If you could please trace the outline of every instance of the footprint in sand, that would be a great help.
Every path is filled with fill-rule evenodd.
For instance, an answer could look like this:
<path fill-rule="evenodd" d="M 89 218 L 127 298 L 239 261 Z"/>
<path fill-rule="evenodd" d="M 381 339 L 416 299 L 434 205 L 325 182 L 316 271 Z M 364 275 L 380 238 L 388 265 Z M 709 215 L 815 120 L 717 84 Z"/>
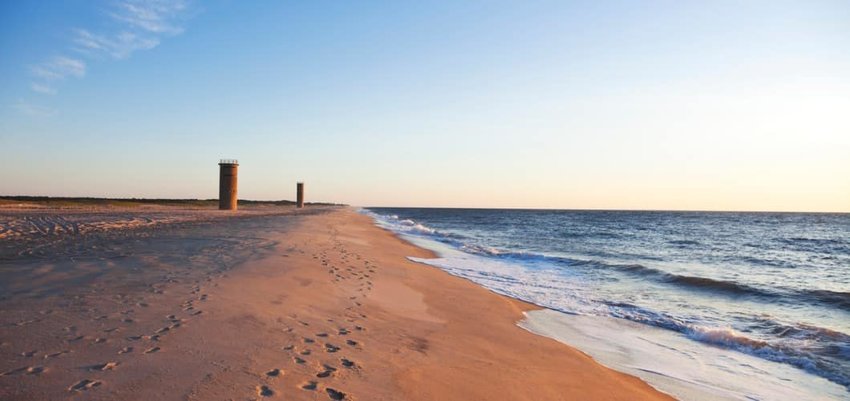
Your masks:
<path fill-rule="evenodd" d="M 54 358 L 60 356 L 64 354 L 70 353 L 70 351 L 68 350 L 63 350 L 61 351 L 52 353 L 44 355 L 44 359 Z"/>
<path fill-rule="evenodd" d="M 87 368 L 89 371 L 93 371 L 97 370 L 102 371 L 112 370 L 116 368 L 118 366 L 118 362 L 109 362 L 105 363 L 88 366 Z"/>
<path fill-rule="evenodd" d="M 160 347 L 155 347 L 148 349 L 143 352 L 146 354 L 155 353 L 159 351 L 160 351 Z"/>
<path fill-rule="evenodd" d="M 298 357 L 293 357 L 293 361 L 298 364 L 303 364 L 307 361 L 303 359 Z"/>
<path fill-rule="evenodd" d="M 329 365 L 326 364 L 322 365 L 323 369 L 324 370 L 322 370 L 316 374 L 316 377 L 321 378 L 326 378 L 332 375 L 337 369 Z"/>
<path fill-rule="evenodd" d="M 28 367 L 26 370 L 26 374 L 31 375 L 38 375 L 44 372 L 45 368 L 41 366 L 34 366 L 32 367 Z"/>
<path fill-rule="evenodd" d="M 278 368 L 276 368 L 266 372 L 266 376 L 271 377 L 278 377 L 283 375 L 283 372 Z"/>
<path fill-rule="evenodd" d="M 292 350 L 294 349 L 294 345 L 287 345 L 288 346 L 284 346 L 282 349 L 287 351 Z"/>
<path fill-rule="evenodd" d="M 357 364 L 355 362 L 345 358 L 342 358 L 341 361 L 342 366 L 347 368 L 352 369 L 357 368 Z"/>
<path fill-rule="evenodd" d="M 325 348 L 326 352 L 330 353 L 334 353 L 340 350 L 340 347 L 334 345 L 329 343 L 325 343 Z"/>
<path fill-rule="evenodd" d="M 84 391 L 101 385 L 102 383 L 97 380 L 84 379 L 69 387 L 67 391 Z"/>
<path fill-rule="evenodd" d="M 317 333 L 316 336 L 319 337 L 328 337 L 328 334 L 324 332 L 320 332 L 322 333 Z"/>
<path fill-rule="evenodd" d="M 19 374 L 38 375 L 45 371 L 45 368 L 40 366 L 34 366 L 30 367 L 23 367 L 0 373 L 0 376 L 9 376 Z"/>
<path fill-rule="evenodd" d="M 307 349 L 300 351 L 300 355 L 302 355 L 307 356 L 311 354 L 311 350 Z"/>
<path fill-rule="evenodd" d="M 257 387 L 257 392 L 259 396 L 265 397 L 269 397 L 273 395 L 274 395 L 274 391 L 269 387 L 264 385 Z"/>
<path fill-rule="evenodd" d="M 38 351 L 32 350 L 34 351 L 26 351 L 21 353 L 20 355 L 24 357 L 33 357 L 36 353 Z"/>
<path fill-rule="evenodd" d="M 319 384 L 315 381 L 309 381 L 305 383 L 303 383 L 300 387 L 301 389 L 306 390 L 312 391 L 317 389 L 317 384 Z"/>
<path fill-rule="evenodd" d="M 304 343 L 313 343 L 316 341 L 312 339 L 307 337 L 304 337 L 303 340 Z"/>
<path fill-rule="evenodd" d="M 343 392 L 332 388 L 326 388 L 326 391 L 330 399 L 337 401 L 339 400 L 343 400 L 345 399 L 347 395 Z"/>
<path fill-rule="evenodd" d="M 346 340 L 346 344 L 350 346 L 355 347 L 358 345 L 358 342 L 353 340 L 348 339 L 350 340 Z"/>
<path fill-rule="evenodd" d="M 8 376 L 13 375 L 24 372 L 24 371 L 28 369 L 27 367 L 22 367 L 24 368 L 19 368 L 0 373 L 0 376 Z"/>

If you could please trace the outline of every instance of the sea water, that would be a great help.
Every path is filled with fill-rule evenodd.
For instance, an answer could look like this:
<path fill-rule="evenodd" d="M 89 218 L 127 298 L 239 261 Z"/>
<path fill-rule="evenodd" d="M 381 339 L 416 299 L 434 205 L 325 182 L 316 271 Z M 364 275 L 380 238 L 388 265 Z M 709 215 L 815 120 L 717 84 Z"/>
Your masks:
<path fill-rule="evenodd" d="M 547 310 L 530 312 L 520 326 L 577 347 L 604 364 L 638 376 L 659 389 L 682 399 L 742 399 L 747 400 L 850 399 L 850 214 L 624 211 L 593 211 L 373 208 L 363 209 L 377 224 L 439 254 L 438 259 L 414 259 L 483 285 L 493 291 L 539 305 Z"/>

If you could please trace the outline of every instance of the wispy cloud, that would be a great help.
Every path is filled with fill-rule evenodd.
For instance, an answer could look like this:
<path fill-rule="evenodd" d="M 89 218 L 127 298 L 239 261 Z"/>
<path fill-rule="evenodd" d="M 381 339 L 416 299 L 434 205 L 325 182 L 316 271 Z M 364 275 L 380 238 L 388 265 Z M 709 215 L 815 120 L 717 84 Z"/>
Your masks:
<path fill-rule="evenodd" d="M 181 34 L 184 29 L 181 25 L 189 8 L 186 0 L 119 0 L 104 15 L 114 22 L 118 22 L 118 28 L 108 32 L 94 32 L 90 29 L 80 28 L 73 28 L 71 42 L 68 49 L 77 53 L 79 57 L 95 60 L 107 58 L 118 60 L 128 59 L 135 51 L 148 50 L 157 47 L 165 37 Z M 82 78 L 86 73 L 86 61 L 62 55 L 30 67 L 30 72 L 34 80 L 30 86 L 32 91 L 41 94 L 52 95 L 57 93 L 56 83 L 69 77 Z"/>
<path fill-rule="evenodd" d="M 48 85 L 33 82 L 32 84 L 31 82 L 31 89 L 34 91 L 39 93 L 51 95 L 56 94 L 56 89 Z"/>
<path fill-rule="evenodd" d="M 123 31 L 111 37 L 94 34 L 84 29 L 74 29 L 75 35 L 74 41 L 76 49 L 88 54 L 101 53 L 107 54 L 114 59 L 124 59 L 130 56 L 134 52 L 138 50 L 148 50 L 157 46 L 160 42 L 159 38 L 141 36 L 133 32 Z"/>
<path fill-rule="evenodd" d="M 86 65 L 84 61 L 63 56 L 57 56 L 48 61 L 31 67 L 31 71 L 33 75 L 43 80 L 52 81 L 64 79 L 69 76 L 78 77 L 84 77 L 86 70 Z"/>
<path fill-rule="evenodd" d="M 35 117 L 48 117 L 52 116 L 56 114 L 55 110 L 50 108 L 29 103 L 23 100 L 18 100 L 14 105 L 15 109 L 24 114 Z"/>
<path fill-rule="evenodd" d="M 82 78 L 86 72 L 86 66 L 85 62 L 81 60 L 63 56 L 58 56 L 49 60 L 30 67 L 30 74 L 38 80 L 31 82 L 30 88 L 35 92 L 41 94 L 52 95 L 58 93 L 54 84 L 68 77 Z"/>
<path fill-rule="evenodd" d="M 126 0 L 118 4 L 118 10 L 110 14 L 117 20 L 125 22 L 133 26 L 153 33 L 162 34 L 177 34 L 182 32 L 183 28 L 176 25 L 175 19 L 183 13 L 186 9 L 187 5 L 185 1 L 173 0 Z"/>

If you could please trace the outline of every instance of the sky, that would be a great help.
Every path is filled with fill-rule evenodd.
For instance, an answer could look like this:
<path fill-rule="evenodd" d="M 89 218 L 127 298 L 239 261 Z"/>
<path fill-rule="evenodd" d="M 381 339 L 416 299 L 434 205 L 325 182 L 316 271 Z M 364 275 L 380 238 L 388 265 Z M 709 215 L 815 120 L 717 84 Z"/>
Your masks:
<path fill-rule="evenodd" d="M 385 1 L 210 1 L 64 0 L 60 1 L 0 1 L 0 195 L 178 198 L 217 198 L 219 158 L 238 158 L 240 199 L 294 199 L 296 181 L 305 180 L 308 200 L 338 202 L 361 206 L 402 206 L 597 209 L 821 211 L 850 212 L 850 2 L 844 1 Z"/>

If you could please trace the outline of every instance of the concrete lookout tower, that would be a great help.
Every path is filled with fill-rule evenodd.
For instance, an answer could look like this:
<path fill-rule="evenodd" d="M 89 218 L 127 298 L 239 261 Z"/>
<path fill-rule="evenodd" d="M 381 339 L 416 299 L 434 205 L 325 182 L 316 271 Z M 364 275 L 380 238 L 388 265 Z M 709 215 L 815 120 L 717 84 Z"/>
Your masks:
<path fill-rule="evenodd" d="M 219 210 L 237 210 L 237 183 L 238 161 L 233 159 L 222 159 L 219 164 L 220 168 L 219 204 Z"/>
<path fill-rule="evenodd" d="M 303 208 L 304 206 L 304 183 L 302 182 L 297 182 L 297 198 L 296 205 L 297 203 L 297 208 Z"/>

